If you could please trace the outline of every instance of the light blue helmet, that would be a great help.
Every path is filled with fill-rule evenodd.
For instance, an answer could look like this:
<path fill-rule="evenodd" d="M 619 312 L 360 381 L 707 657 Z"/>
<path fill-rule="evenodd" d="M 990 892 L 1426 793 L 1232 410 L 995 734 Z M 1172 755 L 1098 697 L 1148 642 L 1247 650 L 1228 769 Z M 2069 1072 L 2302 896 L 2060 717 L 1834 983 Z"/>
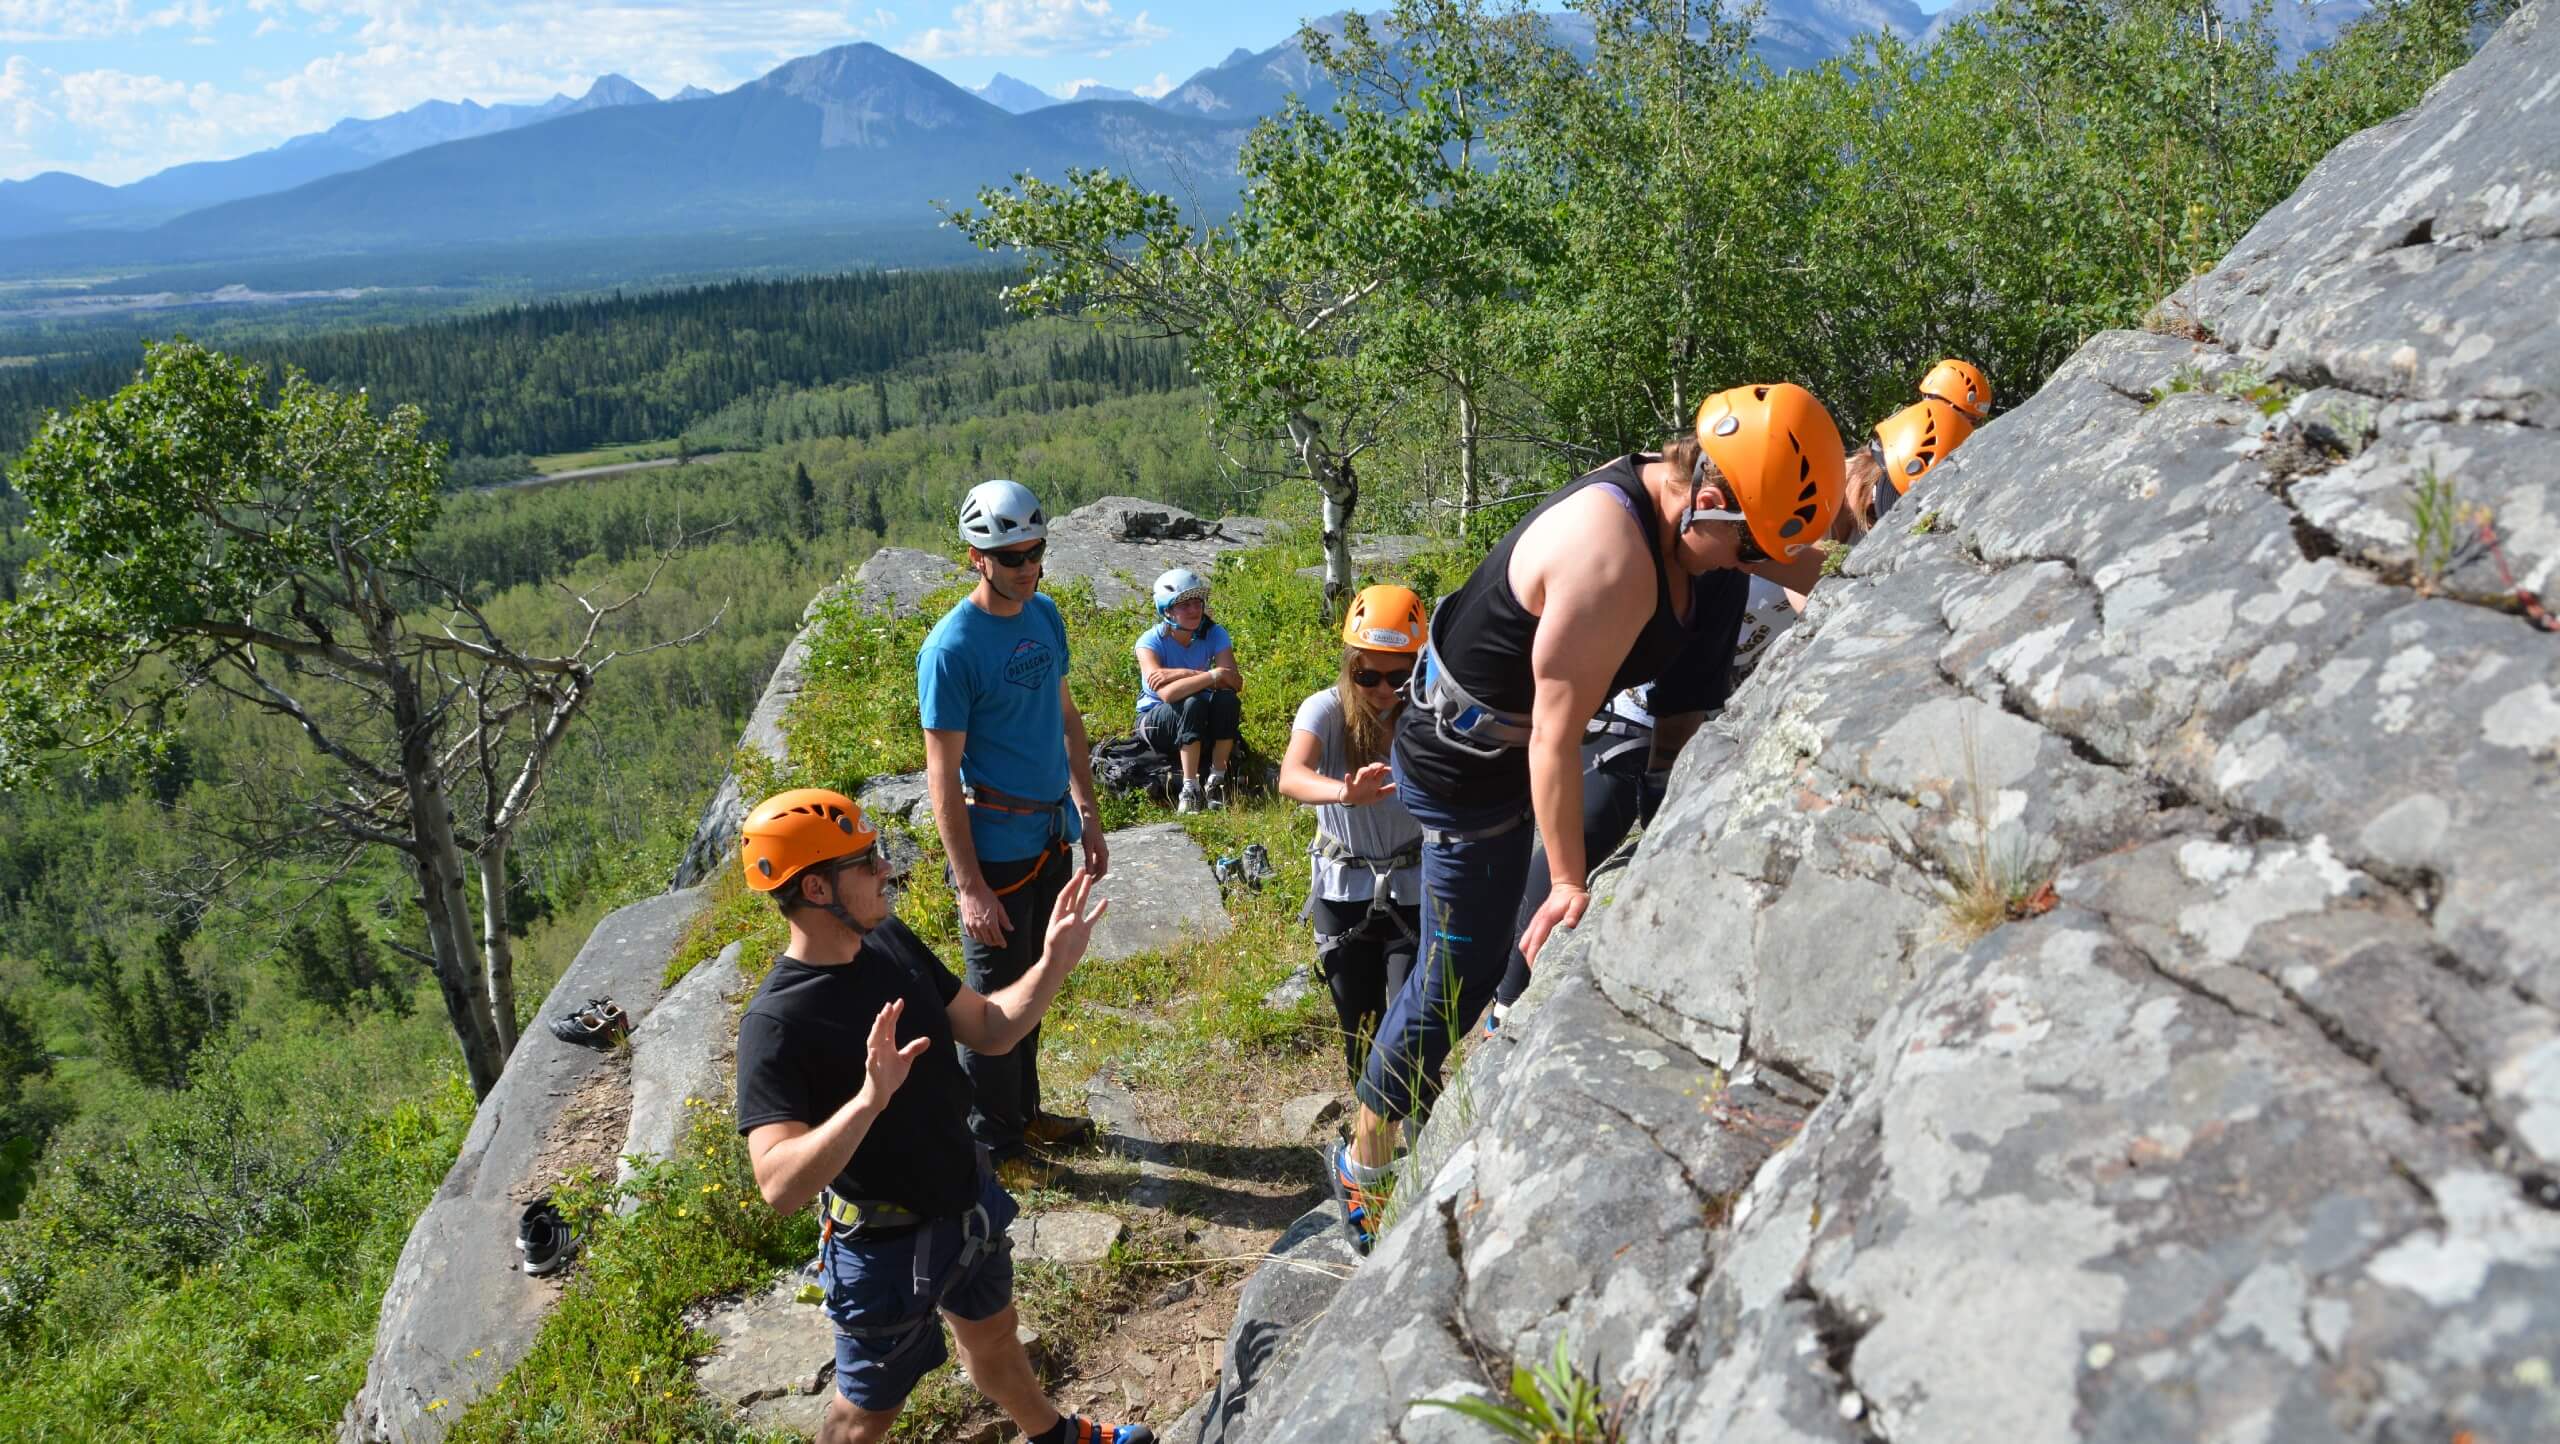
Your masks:
<path fill-rule="evenodd" d="M 1190 569 L 1178 567 L 1165 572 L 1154 582 L 1153 595 L 1155 609 L 1161 616 L 1169 612 L 1172 607 L 1185 599 L 1198 598 L 1205 604 L 1210 594 L 1208 582 Z"/>

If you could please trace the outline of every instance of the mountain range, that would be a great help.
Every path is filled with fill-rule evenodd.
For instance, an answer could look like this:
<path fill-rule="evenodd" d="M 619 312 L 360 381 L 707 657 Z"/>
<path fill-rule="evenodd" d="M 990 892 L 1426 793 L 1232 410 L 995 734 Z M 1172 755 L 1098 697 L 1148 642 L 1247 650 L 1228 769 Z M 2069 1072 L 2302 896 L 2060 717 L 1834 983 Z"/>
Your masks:
<path fill-rule="evenodd" d="M 343 119 L 326 130 L 294 137 L 271 149 L 228 160 L 182 164 L 122 186 L 111 187 L 64 172 L 49 172 L 21 181 L 0 181 L 0 237 L 73 229 L 148 227 L 205 206 L 281 191 L 430 146 L 513 129 L 554 118 L 608 107 L 659 103 L 656 96 L 623 76 L 609 73 L 576 98 L 556 94 L 542 103 L 484 105 L 468 99 L 457 102 L 433 100 L 379 119 Z M 679 101 L 711 93 L 689 88 Z"/>
<path fill-rule="evenodd" d="M 100 265 L 167 265 L 209 260 L 725 233 L 770 226 L 930 232 L 935 201 L 960 201 L 1025 171 L 1055 178 L 1071 167 L 1105 167 L 1211 205 L 1233 194 L 1233 156 L 1248 127 L 1295 97 L 1321 109 L 1335 94 L 1293 37 L 1262 51 L 1239 49 L 1152 102 L 1094 85 L 1065 102 L 1004 74 L 973 92 L 874 44 L 855 43 L 799 58 L 717 96 L 693 89 L 665 102 L 621 76 L 606 76 L 582 96 L 517 107 L 435 102 L 375 120 L 350 120 L 248 157 L 180 166 L 113 189 L 58 172 L 0 186 L 0 268 L 21 274 Z M 1809 66 L 1880 33 L 1920 44 L 1990 0 L 1959 0 L 1934 19 L 1908 0 L 1770 0 L 1754 44 L 1772 66 Z M 2364 9 L 2365 0 L 2278 0 L 2273 21 L 2281 44 L 2297 55 L 2323 42 Z M 1562 12 L 1548 22 L 1559 43 L 1588 56 L 1589 20 Z M 1313 23 L 1339 36 L 1343 15 Z"/>

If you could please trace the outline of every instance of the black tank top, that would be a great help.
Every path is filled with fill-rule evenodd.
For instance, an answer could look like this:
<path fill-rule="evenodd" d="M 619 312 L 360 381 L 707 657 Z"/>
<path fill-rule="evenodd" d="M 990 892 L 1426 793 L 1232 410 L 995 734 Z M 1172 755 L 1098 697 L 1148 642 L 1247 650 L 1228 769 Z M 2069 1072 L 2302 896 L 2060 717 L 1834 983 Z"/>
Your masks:
<path fill-rule="evenodd" d="M 1494 709 L 1525 719 L 1530 714 L 1535 691 L 1530 659 L 1540 618 L 1525 610 L 1507 580 L 1510 560 L 1521 537 L 1553 508 L 1592 487 L 1607 487 L 1623 496 L 1641 529 L 1655 573 L 1655 608 L 1609 683 L 1608 694 L 1656 680 L 1689 643 L 1694 625 L 1714 623 L 1705 613 L 1722 614 L 1722 609 L 1696 606 L 1700 587 L 1693 581 L 1689 625 L 1674 613 L 1660 546 L 1663 523 L 1639 470 L 1651 457 L 1639 454 L 1620 457 L 1552 494 L 1511 529 L 1430 619 L 1433 653 L 1465 691 Z M 1399 719 L 1397 744 L 1408 772 L 1437 798 L 1470 803 L 1527 791 L 1526 750 L 1508 748 L 1500 758 L 1481 758 L 1448 745 L 1422 708 L 1406 707 Z"/>

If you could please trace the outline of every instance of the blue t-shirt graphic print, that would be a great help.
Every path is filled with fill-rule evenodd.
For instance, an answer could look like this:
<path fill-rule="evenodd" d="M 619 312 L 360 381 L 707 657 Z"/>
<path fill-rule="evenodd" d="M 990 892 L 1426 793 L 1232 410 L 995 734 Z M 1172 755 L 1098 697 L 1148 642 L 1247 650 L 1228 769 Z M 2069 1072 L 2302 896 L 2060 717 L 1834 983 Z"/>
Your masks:
<path fill-rule="evenodd" d="M 1060 693 L 1070 656 L 1062 619 L 1050 598 L 1035 593 L 1015 617 L 997 617 L 964 598 L 932 629 L 919 654 L 917 683 L 922 725 L 930 730 L 966 733 L 960 770 L 965 784 L 986 786 L 1015 797 L 1045 801 L 1066 797 L 1069 777 Z M 1032 857 L 1047 847 L 1057 821 L 1047 814 L 1028 815 L 969 808 L 972 841 L 982 862 L 1006 862 Z M 1080 836 L 1080 823 L 1071 807 L 1064 809 L 1063 826 L 1070 841 Z"/>

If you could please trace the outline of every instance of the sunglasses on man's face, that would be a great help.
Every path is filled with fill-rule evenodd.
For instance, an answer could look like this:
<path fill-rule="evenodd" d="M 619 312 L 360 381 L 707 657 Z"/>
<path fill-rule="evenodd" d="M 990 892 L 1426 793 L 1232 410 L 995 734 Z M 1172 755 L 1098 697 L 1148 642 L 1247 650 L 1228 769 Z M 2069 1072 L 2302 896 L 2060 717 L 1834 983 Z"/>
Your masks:
<path fill-rule="evenodd" d="M 1364 688 L 1376 687 L 1383 684 L 1400 690 L 1411 678 L 1413 669 L 1409 668 L 1388 672 L 1359 668 L 1350 673 L 1356 686 Z"/>
<path fill-rule="evenodd" d="M 1040 563 L 1045 555 L 1045 540 L 1022 548 L 1005 551 L 989 551 L 982 553 L 1002 567 L 1016 569 Z"/>
<path fill-rule="evenodd" d="M 885 873 L 890 870 L 890 861 L 882 843 L 876 842 L 860 852 L 837 859 L 833 871 L 840 873 L 848 868 Z"/>

